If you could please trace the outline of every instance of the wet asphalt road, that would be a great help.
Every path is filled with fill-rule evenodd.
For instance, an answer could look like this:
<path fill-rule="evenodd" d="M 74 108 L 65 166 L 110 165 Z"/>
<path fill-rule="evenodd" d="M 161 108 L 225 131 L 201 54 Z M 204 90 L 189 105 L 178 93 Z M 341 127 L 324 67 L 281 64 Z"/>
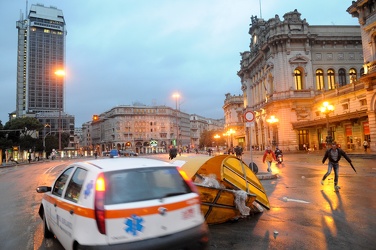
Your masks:
<path fill-rule="evenodd" d="M 326 170 L 326 165 L 321 164 L 321 154 L 286 154 L 284 166 L 277 167 L 274 163 L 271 169 L 279 178 L 261 181 L 269 197 L 271 209 L 250 217 L 222 224 L 209 226 L 211 236 L 210 249 L 361 249 L 375 249 L 376 241 L 376 200 L 375 196 L 376 184 L 376 158 L 354 157 L 352 158 L 358 173 L 354 172 L 346 161 L 341 161 L 339 184 L 342 188 L 339 193 L 334 192 L 332 174 L 322 187 L 320 181 Z M 52 162 L 39 165 L 20 166 L 15 168 L 0 169 L 0 225 L 0 249 L 63 249 L 56 239 L 43 240 L 42 222 L 37 213 L 41 196 L 35 192 L 35 186 L 50 183 L 63 166 L 58 166 L 65 163 Z M 266 170 L 266 165 L 261 163 L 261 155 L 257 154 L 252 156 L 262 173 Z M 243 155 L 244 161 L 249 164 L 249 155 Z M 165 155 L 156 155 L 155 157 L 166 160 Z"/>
<path fill-rule="evenodd" d="M 284 166 L 277 167 L 274 163 L 271 170 L 278 175 L 277 179 L 261 181 L 268 195 L 271 206 L 271 209 L 251 217 L 234 222 L 210 226 L 211 238 L 211 249 L 351 249 L 375 249 L 376 243 L 376 200 L 375 196 L 376 184 L 376 159 L 366 159 L 362 157 L 351 157 L 357 170 L 357 175 L 352 169 L 348 163 L 343 159 L 340 164 L 339 178 L 340 192 L 334 192 L 333 171 L 322 187 L 320 181 L 327 169 L 327 165 L 321 164 L 322 154 L 287 154 L 284 158 Z M 253 155 L 253 160 L 258 166 L 260 171 L 266 171 L 266 164 L 262 164 L 262 159 L 260 154 Z M 248 155 L 243 156 L 245 163 L 250 163 Z"/>

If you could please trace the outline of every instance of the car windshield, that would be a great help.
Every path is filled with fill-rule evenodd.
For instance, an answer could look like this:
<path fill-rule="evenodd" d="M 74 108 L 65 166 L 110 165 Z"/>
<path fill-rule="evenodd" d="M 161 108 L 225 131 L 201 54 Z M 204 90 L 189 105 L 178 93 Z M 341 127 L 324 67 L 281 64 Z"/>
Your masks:
<path fill-rule="evenodd" d="M 168 168 L 163 167 L 159 168 L 148 168 L 125 170 L 110 172 L 105 173 L 106 183 L 106 197 L 105 204 L 107 205 L 131 202 L 155 199 L 159 199 L 171 196 L 189 193 L 192 191 L 182 177 L 176 168 Z"/>

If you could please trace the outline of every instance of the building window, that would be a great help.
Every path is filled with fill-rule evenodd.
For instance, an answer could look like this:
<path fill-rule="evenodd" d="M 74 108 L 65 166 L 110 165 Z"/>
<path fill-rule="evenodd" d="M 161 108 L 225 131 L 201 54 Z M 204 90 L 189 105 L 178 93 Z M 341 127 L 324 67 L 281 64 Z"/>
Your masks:
<path fill-rule="evenodd" d="M 355 69 L 353 68 L 352 67 L 349 71 L 350 84 L 351 83 L 352 83 L 356 81 L 357 79 L 357 73 Z"/>
<path fill-rule="evenodd" d="M 364 70 L 363 66 L 360 70 L 360 76 L 363 76 L 364 74 Z"/>
<path fill-rule="evenodd" d="M 367 100 L 366 99 L 362 99 L 361 101 L 360 99 L 360 105 L 362 106 L 366 106 L 367 104 Z"/>
<path fill-rule="evenodd" d="M 328 89 L 335 89 L 335 79 L 334 70 L 330 69 L 327 72 L 328 85 Z"/>
<path fill-rule="evenodd" d="M 302 73 L 299 69 L 295 69 L 294 72 L 294 78 L 295 86 L 296 90 L 302 90 L 303 88 Z"/>
<path fill-rule="evenodd" d="M 346 85 L 346 73 L 345 69 L 341 68 L 341 70 L 340 68 L 338 72 L 339 80 L 339 86 L 343 86 Z M 350 78 L 351 80 L 351 77 Z"/>
<path fill-rule="evenodd" d="M 317 90 L 321 90 L 324 89 L 324 82 L 323 71 L 321 69 L 317 69 L 319 70 L 316 70 L 316 86 Z"/>

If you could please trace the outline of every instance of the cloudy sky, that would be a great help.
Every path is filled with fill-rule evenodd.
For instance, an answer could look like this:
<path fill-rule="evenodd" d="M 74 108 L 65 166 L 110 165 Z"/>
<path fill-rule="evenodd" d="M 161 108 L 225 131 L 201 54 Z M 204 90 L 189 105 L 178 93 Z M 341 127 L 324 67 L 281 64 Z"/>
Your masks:
<path fill-rule="evenodd" d="M 98 0 L 28 0 L 29 8 L 31 4 L 41 3 L 47 6 L 52 5 L 63 11 L 68 31 L 66 38 L 66 66 L 65 111 L 76 117 L 76 127 L 90 120 L 93 114 L 99 114 L 117 105 L 131 105 L 138 102 L 147 105 L 165 105 L 175 108 L 175 101 L 172 96 L 176 92 L 180 93 L 179 106 L 183 112 L 214 118 L 222 118 L 225 93 L 236 95 L 241 94 L 241 83 L 237 74 L 240 64 L 240 52 L 249 50 L 250 37 L 248 33 L 251 15 L 260 16 L 260 0 L 112 0 L 108 1 Z M 16 87 L 16 59 L 17 37 L 16 21 L 20 18 L 20 10 L 25 14 L 26 0 L 0 0 L 0 25 L 1 29 L 0 44 L 0 119 L 4 125 L 8 119 L 8 113 L 15 111 Z M 297 9 L 310 25 L 358 25 L 357 19 L 350 16 L 345 10 L 351 5 L 352 0 L 261 0 L 261 18 L 268 20 L 278 14 L 282 20 L 285 13 Z"/>

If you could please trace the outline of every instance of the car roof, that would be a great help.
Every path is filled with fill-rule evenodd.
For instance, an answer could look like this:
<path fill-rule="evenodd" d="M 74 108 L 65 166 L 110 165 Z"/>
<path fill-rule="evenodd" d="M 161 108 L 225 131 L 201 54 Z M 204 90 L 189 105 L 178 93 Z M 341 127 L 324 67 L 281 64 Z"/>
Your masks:
<path fill-rule="evenodd" d="M 150 167 L 178 167 L 175 165 L 173 165 L 168 162 L 153 159 L 145 158 L 107 158 L 105 159 L 99 159 L 81 162 L 78 164 L 89 165 L 94 166 L 100 169 L 104 172 L 125 169 L 130 169 Z"/>

